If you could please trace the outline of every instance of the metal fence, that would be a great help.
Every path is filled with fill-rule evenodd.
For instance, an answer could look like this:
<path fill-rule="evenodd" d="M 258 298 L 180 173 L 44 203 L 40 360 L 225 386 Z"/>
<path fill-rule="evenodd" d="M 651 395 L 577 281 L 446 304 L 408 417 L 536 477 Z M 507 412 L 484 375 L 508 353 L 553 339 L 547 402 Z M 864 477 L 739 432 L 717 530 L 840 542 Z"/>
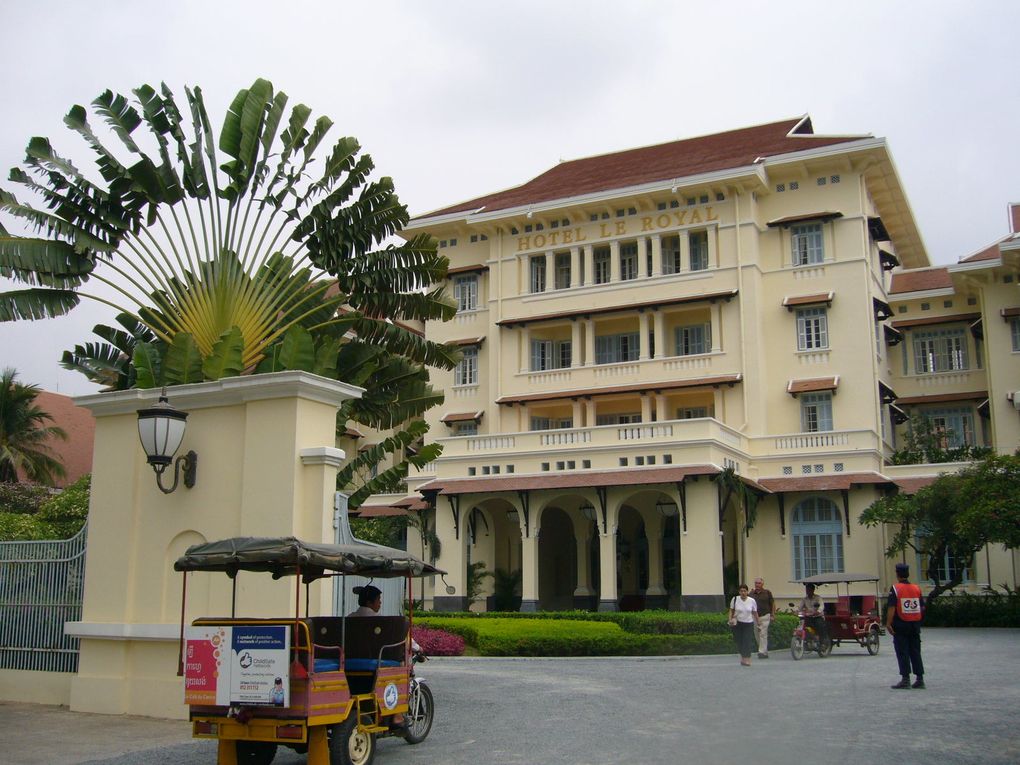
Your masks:
<path fill-rule="evenodd" d="M 36 670 L 62 672 L 76 672 L 78 664 L 78 639 L 64 635 L 64 622 L 80 620 L 82 612 L 86 534 L 85 526 L 77 535 L 67 540 L 12 542 L 0 542 L 0 669 Z"/>

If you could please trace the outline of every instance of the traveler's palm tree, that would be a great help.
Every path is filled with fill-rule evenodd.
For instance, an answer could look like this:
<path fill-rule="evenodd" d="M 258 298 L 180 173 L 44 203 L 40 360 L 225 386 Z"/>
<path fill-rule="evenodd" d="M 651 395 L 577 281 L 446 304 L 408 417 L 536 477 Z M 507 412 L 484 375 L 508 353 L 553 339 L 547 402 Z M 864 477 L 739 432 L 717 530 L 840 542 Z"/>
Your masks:
<path fill-rule="evenodd" d="M 92 176 L 56 152 L 47 138 L 32 138 L 22 167 L 11 170 L 10 179 L 43 203 L 33 205 L 0 188 L 0 209 L 25 222 L 35 235 L 13 236 L 0 226 L 0 274 L 22 284 L 0 294 L 0 321 L 43 319 L 67 314 L 85 297 L 116 307 L 118 327 L 96 326 L 101 342 L 86 343 L 64 354 L 63 363 L 110 389 L 189 383 L 255 372 L 300 369 L 370 387 L 365 400 L 347 407 L 343 414 L 372 427 L 391 428 L 416 418 L 443 398 L 428 386 L 426 366 L 453 367 L 458 351 L 429 341 L 397 322 L 451 319 L 456 307 L 435 284 L 444 279 L 448 263 L 425 234 L 395 245 L 388 240 L 409 220 L 389 178 L 371 179 L 375 164 L 352 137 L 341 138 L 316 161 L 332 122 L 300 104 L 287 111 L 288 97 L 260 79 L 233 99 L 216 143 L 200 88 L 187 89 L 183 111 L 165 85 L 158 91 L 146 85 L 134 90 L 135 102 L 107 91 L 92 102 L 93 110 L 117 140 L 108 146 L 95 130 L 84 107 L 74 105 L 63 121 L 91 147 L 97 170 Z"/>
<path fill-rule="evenodd" d="M 60 427 L 47 424 L 52 418 L 34 403 L 39 390 L 36 386 L 18 383 L 16 370 L 7 367 L 0 375 L 0 483 L 18 483 L 20 473 L 29 481 L 50 485 L 54 484 L 54 479 L 66 475 L 62 464 L 53 456 L 48 444 L 53 438 L 66 439 L 66 434 Z"/>

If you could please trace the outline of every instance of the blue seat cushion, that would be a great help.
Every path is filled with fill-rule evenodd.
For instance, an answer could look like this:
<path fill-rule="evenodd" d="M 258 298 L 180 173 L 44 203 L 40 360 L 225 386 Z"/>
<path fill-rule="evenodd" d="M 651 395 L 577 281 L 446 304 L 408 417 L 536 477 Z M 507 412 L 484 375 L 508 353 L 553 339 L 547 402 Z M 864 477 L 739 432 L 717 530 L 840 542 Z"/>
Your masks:
<path fill-rule="evenodd" d="M 345 660 L 344 667 L 345 671 L 375 671 L 379 666 L 386 667 L 391 667 L 400 666 L 400 661 L 384 659 L 380 660 L 364 658 L 349 658 Z"/>
<path fill-rule="evenodd" d="M 316 658 L 314 664 L 314 671 L 318 672 L 335 671 L 339 670 L 339 660 L 335 658 Z"/>

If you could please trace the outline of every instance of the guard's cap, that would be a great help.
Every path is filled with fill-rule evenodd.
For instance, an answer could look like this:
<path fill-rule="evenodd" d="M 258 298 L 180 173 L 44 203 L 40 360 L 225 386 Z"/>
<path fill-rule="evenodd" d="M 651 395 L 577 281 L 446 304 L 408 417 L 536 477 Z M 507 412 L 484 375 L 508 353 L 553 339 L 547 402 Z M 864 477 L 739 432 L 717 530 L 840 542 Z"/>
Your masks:
<path fill-rule="evenodd" d="M 903 562 L 900 562 L 895 565 L 895 570 L 897 575 L 903 577 L 909 577 L 910 568 L 908 564 Z"/>

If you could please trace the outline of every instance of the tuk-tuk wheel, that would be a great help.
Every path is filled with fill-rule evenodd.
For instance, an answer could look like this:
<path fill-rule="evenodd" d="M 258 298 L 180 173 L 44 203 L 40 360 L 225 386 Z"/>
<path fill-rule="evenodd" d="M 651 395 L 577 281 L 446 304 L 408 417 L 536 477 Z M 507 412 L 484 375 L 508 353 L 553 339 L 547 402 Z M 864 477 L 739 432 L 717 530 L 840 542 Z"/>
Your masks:
<path fill-rule="evenodd" d="M 879 631 L 877 627 L 872 627 L 869 631 L 865 643 L 866 647 L 870 655 L 876 655 L 879 653 L 880 639 Z"/>
<path fill-rule="evenodd" d="M 236 758 L 239 765 L 271 765 L 277 752 L 277 744 L 268 742 L 250 741 L 236 741 Z"/>
<path fill-rule="evenodd" d="M 369 765 L 373 762 L 375 753 L 375 735 L 358 730 L 357 723 L 357 715 L 353 709 L 348 718 L 331 729 L 329 739 L 330 761 L 331 765 Z"/>
<path fill-rule="evenodd" d="M 404 714 L 407 726 L 403 737 L 408 744 L 418 744 L 425 740 L 431 730 L 434 714 L 434 700 L 430 688 L 421 681 L 413 686 L 409 695 L 408 712 Z"/>

